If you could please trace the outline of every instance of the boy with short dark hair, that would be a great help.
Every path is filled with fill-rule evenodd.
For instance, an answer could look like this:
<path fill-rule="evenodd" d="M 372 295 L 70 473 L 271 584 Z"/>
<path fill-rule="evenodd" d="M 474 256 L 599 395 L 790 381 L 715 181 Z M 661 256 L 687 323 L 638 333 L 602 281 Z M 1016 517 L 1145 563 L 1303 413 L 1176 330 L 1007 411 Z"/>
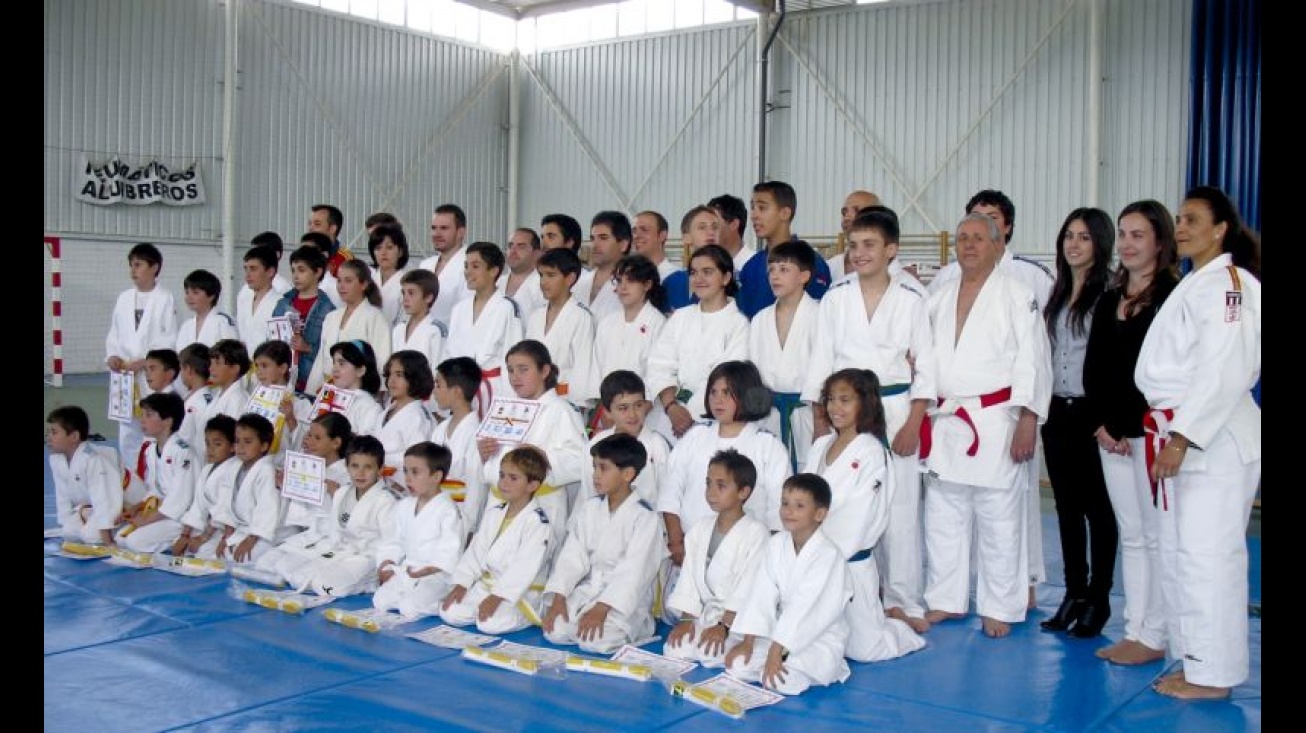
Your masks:
<path fill-rule="evenodd" d="M 47 442 L 49 449 L 49 462 L 55 490 L 56 513 L 65 541 L 96 543 L 110 546 L 114 544 L 114 532 L 123 508 L 123 495 L 119 465 L 111 450 L 98 448 L 89 442 L 90 426 L 88 415 L 82 407 L 64 406 L 51 410 L 47 417 Z"/>
<path fill-rule="evenodd" d="M 304 392 L 313 365 L 321 346 L 322 327 L 327 314 L 334 310 L 336 306 L 329 298 L 323 297 L 319 289 L 326 271 L 326 257 L 318 247 L 311 245 L 302 245 L 290 255 L 292 290 L 286 292 L 277 303 L 273 312 L 274 317 L 286 315 L 293 311 L 298 324 L 291 344 L 298 357 L 298 367 L 295 383 L 296 391 Z"/>
<path fill-rule="evenodd" d="M 141 243 L 132 247 L 127 256 L 133 286 L 119 294 L 113 309 L 110 327 L 105 339 L 106 364 L 110 370 L 134 373 L 134 416 L 129 420 L 119 422 L 119 448 L 123 463 L 133 461 L 138 454 L 143 437 L 139 419 L 139 399 L 150 392 L 144 374 L 145 356 L 150 349 L 172 348 L 175 343 L 178 325 L 173 293 L 157 285 L 162 263 L 162 256 L 158 248 L 150 243 Z"/>
<path fill-rule="evenodd" d="M 796 193 L 791 185 L 781 181 L 766 181 L 754 185 L 750 208 L 750 217 L 759 245 L 759 253 L 794 238 L 791 228 L 797 205 Z M 749 319 L 776 300 L 768 282 L 769 259 L 755 254 L 738 271 L 739 292 L 736 296 L 736 305 Z M 818 258 L 804 289 L 816 300 L 820 300 L 831 283 L 829 268 L 824 258 Z M 768 244 L 765 248 L 760 247 L 763 240 Z"/>
<path fill-rule="evenodd" d="M 222 529 L 212 520 L 213 509 L 221 499 L 225 487 L 231 484 L 241 464 L 235 455 L 235 441 L 236 419 L 226 415 L 218 415 L 208 421 L 204 428 L 205 452 L 206 462 L 190 506 L 182 517 L 182 529 L 171 550 L 173 556 L 194 555 Z"/>
<path fill-rule="evenodd" d="M 540 288 L 546 303 L 527 316 L 524 338 L 538 340 L 546 346 L 558 370 L 557 394 L 583 410 L 590 406 L 584 395 L 590 394 L 593 365 L 592 353 L 596 321 L 589 308 L 574 296 L 573 292 L 581 272 L 581 263 L 577 255 L 569 249 L 560 248 L 545 251 L 539 257 L 536 266 Z"/>
<path fill-rule="evenodd" d="M 436 368 L 433 396 L 441 410 L 449 416 L 433 428 L 431 442 L 448 447 L 451 453 L 451 465 L 440 487 L 460 508 L 465 535 L 468 541 L 478 526 L 487 500 L 488 488 L 482 479 L 483 463 L 477 447 L 476 433 L 480 424 L 471 407 L 481 381 L 481 369 L 471 357 L 458 357 L 441 362 Z"/>
<path fill-rule="evenodd" d="M 646 426 L 645 421 L 652 406 L 646 395 L 645 383 L 636 372 L 622 369 L 613 371 L 604 378 L 600 387 L 601 405 L 612 421 L 612 426 L 594 435 L 588 445 L 592 447 L 610 435 L 621 433 L 637 438 L 646 449 L 646 463 L 633 483 L 633 488 L 639 498 L 651 506 L 656 506 L 659 488 L 669 459 L 671 448 L 666 438 Z M 586 501 L 595 495 L 591 463 L 585 462 L 582 466 L 582 472 L 575 504 Z"/>
<path fill-rule="evenodd" d="M 709 462 L 706 484 L 706 498 L 715 515 L 700 521 L 688 530 L 685 540 L 685 557 L 674 589 L 667 600 L 667 606 L 678 615 L 678 622 L 668 636 L 663 652 L 666 656 L 698 662 L 708 668 L 723 666 L 726 650 L 743 640 L 731 631 L 739 610 L 746 598 L 755 569 L 760 563 L 770 532 L 764 524 L 745 513 L 744 504 L 751 495 L 757 480 L 756 468 L 748 457 L 732 449 L 719 451 Z"/>
<path fill-rule="evenodd" d="M 812 685 L 827 685 L 846 680 L 851 672 L 844 658 L 849 632 L 845 611 L 853 595 L 845 558 L 837 546 L 819 529 L 831 505 L 831 489 L 824 479 L 814 474 L 802 473 L 790 477 L 784 484 L 781 513 L 784 530 L 768 539 L 745 600 L 731 630 L 744 638 L 728 652 L 723 662 L 732 675 L 744 681 L 755 682 L 786 695 L 798 695 Z"/>
<path fill-rule="evenodd" d="M 185 404 L 185 415 L 181 429 L 182 436 L 193 446 L 204 445 L 208 408 L 213 400 L 213 392 L 209 384 L 211 354 L 209 347 L 202 343 L 196 342 L 184 347 L 178 355 L 179 372 L 178 379 L 186 391 Z"/>
<path fill-rule="evenodd" d="M 189 344 L 197 342 L 210 345 L 221 339 L 235 339 L 239 337 L 235 321 L 231 316 L 217 307 L 223 286 L 218 277 L 211 272 L 203 269 L 197 269 L 188 274 L 183 282 L 185 304 L 195 314 L 182 323 L 177 332 L 175 348 L 178 352 Z"/>
<path fill-rule="evenodd" d="M 809 361 L 818 328 L 820 304 L 804 290 L 813 277 L 818 257 L 814 249 L 802 240 L 779 242 L 765 253 L 768 264 L 768 279 L 775 301 L 758 312 L 750 322 L 749 357 L 758 367 L 764 381 L 772 390 L 773 408 L 765 423 L 766 427 L 780 437 L 789 452 L 791 471 L 796 472 L 804 464 L 813 439 L 811 407 L 801 404 L 801 393 L 808 375 Z"/>
<path fill-rule="evenodd" d="M 273 424 L 264 416 L 246 412 L 236 420 L 234 452 L 240 463 L 233 480 L 225 485 L 211 513 L 211 519 L 224 529 L 200 549 L 196 556 L 246 564 L 252 564 L 295 530 L 285 526 L 286 503 L 276 484 L 275 465 L 271 450 L 274 433 Z"/>
<path fill-rule="evenodd" d="M 147 492 L 144 501 L 131 509 L 128 525 L 118 532 L 116 542 L 127 549 L 138 553 L 155 553 L 171 546 L 182 530 L 181 519 L 191 505 L 196 488 L 200 483 L 202 463 L 194 448 L 177 433 L 184 417 L 184 402 L 179 395 L 169 392 L 157 392 L 142 399 L 141 429 L 154 441 L 147 453 L 147 467 L 145 477 Z"/>
<path fill-rule="evenodd" d="M 575 287 L 576 296 L 592 313 L 596 321 L 610 313 L 621 310 L 621 304 L 616 294 L 613 281 L 615 266 L 621 258 L 631 253 L 632 229 L 628 216 L 619 211 L 607 210 L 599 212 L 592 218 L 590 251 L 588 261 L 590 269 L 580 275 Z"/>
<path fill-rule="evenodd" d="M 440 618 L 453 626 L 463 626 L 475 622 L 478 630 L 487 634 L 506 634 L 540 623 L 541 588 L 548 571 L 553 548 L 549 545 L 552 532 L 546 512 L 534 502 L 534 494 L 542 484 L 549 470 L 549 463 L 543 451 L 531 445 L 523 445 L 510 451 L 501 459 L 498 486 L 502 501 L 488 508 L 471 543 L 457 565 L 452 578 L 453 586 L 441 607 Z"/>
<path fill-rule="evenodd" d="M 456 302 L 451 311 L 445 350 L 445 357 L 467 356 L 473 358 L 481 368 L 483 381 L 477 404 L 478 418 L 487 409 L 495 393 L 511 394 L 505 367 L 506 351 L 522 339 L 523 324 L 514 302 L 497 291 L 497 281 L 504 265 L 504 255 L 496 244 L 489 242 L 474 242 L 466 248 L 464 271 L 466 286 L 473 295 Z"/>
<path fill-rule="evenodd" d="M 579 504 L 544 591 L 548 609 L 542 623 L 546 639 L 555 644 L 579 644 L 584 651 L 608 654 L 625 644 L 639 644 L 653 633 L 655 626 L 651 611 L 655 576 L 666 552 L 656 512 L 633 493 L 632 483 L 647 461 L 647 453 L 638 439 L 626 434 L 613 434 L 591 447 L 596 496 Z"/>
<path fill-rule="evenodd" d="M 278 275 L 277 270 L 281 251 L 265 245 L 253 247 L 243 255 L 243 265 L 244 283 L 236 298 L 235 312 L 238 336 L 250 353 L 268 338 L 267 322 L 272 316 L 283 293 L 291 289 L 291 283 Z M 285 290 L 278 290 L 278 280 L 285 281 Z"/>
<path fill-rule="evenodd" d="M 408 318 L 399 320 L 392 329 L 391 342 L 392 353 L 407 350 L 416 350 L 426 356 L 429 364 L 433 367 L 444 359 L 444 345 L 447 334 L 447 325 L 437 320 L 431 310 L 439 294 L 439 279 L 431 270 L 416 268 L 404 272 L 400 279 L 401 308 Z"/>

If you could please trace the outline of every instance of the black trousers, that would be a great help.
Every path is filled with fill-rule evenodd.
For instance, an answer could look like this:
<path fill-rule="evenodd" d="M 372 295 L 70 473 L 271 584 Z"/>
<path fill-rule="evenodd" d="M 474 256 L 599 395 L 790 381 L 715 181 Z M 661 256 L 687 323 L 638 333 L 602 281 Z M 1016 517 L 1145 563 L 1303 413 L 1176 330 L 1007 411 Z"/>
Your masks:
<path fill-rule="evenodd" d="M 1091 424 L 1083 399 L 1053 396 L 1047 420 L 1042 429 L 1045 460 L 1055 499 L 1067 592 L 1068 597 L 1093 599 L 1104 601 L 1111 590 L 1118 543 L 1118 528 L 1103 476 L 1100 457 L 1094 433 L 1099 426 Z"/>

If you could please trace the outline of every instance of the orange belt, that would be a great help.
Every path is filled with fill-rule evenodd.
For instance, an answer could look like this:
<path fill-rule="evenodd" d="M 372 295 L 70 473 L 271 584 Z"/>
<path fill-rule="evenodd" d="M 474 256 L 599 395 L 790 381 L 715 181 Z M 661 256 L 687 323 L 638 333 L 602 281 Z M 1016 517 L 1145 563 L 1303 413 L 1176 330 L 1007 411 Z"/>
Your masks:
<path fill-rule="evenodd" d="M 920 431 L 920 459 L 928 458 L 932 448 L 932 422 L 928 413 L 922 421 Z M 964 407 L 958 407 L 953 414 L 960 418 L 970 427 L 973 437 L 972 442 L 965 453 L 972 457 L 976 455 L 979 445 L 979 437 L 973 419 Z M 981 408 L 986 408 L 1008 401 L 1012 394 L 1012 388 L 1008 386 L 979 397 Z M 937 407 L 942 407 L 945 401 L 944 397 L 937 401 Z"/>

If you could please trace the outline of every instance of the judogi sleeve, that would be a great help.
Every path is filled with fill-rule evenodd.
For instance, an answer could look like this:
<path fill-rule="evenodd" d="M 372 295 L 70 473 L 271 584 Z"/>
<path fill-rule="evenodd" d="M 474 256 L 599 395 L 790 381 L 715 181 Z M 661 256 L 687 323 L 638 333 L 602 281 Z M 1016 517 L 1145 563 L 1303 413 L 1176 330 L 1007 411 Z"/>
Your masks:
<path fill-rule="evenodd" d="M 284 511 L 282 498 L 275 484 L 275 476 L 271 463 L 261 461 L 257 470 L 253 470 L 246 480 L 256 482 L 249 489 L 254 492 L 254 506 L 246 534 L 256 536 L 271 543 L 275 542 L 277 532 L 280 528 Z"/>
<path fill-rule="evenodd" d="M 607 500 L 597 496 L 578 508 L 560 551 L 555 559 L 554 566 L 546 584 L 545 595 L 552 593 L 569 596 L 590 571 L 590 539 L 587 525 L 593 510 L 606 511 L 606 506 L 594 507 L 597 502 Z"/>
<path fill-rule="evenodd" d="M 112 455 L 106 450 L 96 450 L 87 447 L 94 452 L 88 456 L 84 467 L 86 483 L 92 506 L 92 513 L 86 523 L 89 528 L 97 530 L 109 530 L 115 527 L 123 507 L 123 491 L 121 485 L 121 474 L 118 466 Z M 74 514 L 77 507 L 73 507 Z"/>
<path fill-rule="evenodd" d="M 809 562 L 801 556 L 784 592 L 784 608 L 776 622 L 770 637 L 773 642 L 781 644 L 786 650 L 804 649 L 811 644 L 832 625 L 845 610 L 850 599 L 848 588 L 846 563 L 839 553 L 826 551 L 814 556 Z"/>
<path fill-rule="evenodd" d="M 635 611 L 646 590 L 651 586 L 657 573 L 663 547 L 656 514 L 641 507 L 636 518 L 631 521 L 622 557 L 612 569 L 610 581 L 595 600 L 605 603 L 618 612 L 629 616 Z M 632 495 L 625 501 L 638 502 L 638 497 Z M 630 511 L 637 511 L 633 506 Z"/>
<path fill-rule="evenodd" d="M 699 579 L 706 575 L 706 548 L 703 544 L 704 538 L 710 538 L 711 530 L 705 533 L 698 528 L 710 520 L 715 525 L 716 518 L 704 520 L 687 531 L 684 543 L 685 553 L 679 578 L 672 593 L 665 604 L 682 615 L 688 615 L 697 618 L 703 616 L 704 604 L 699 588 Z"/>
<path fill-rule="evenodd" d="M 496 580 L 492 594 L 510 602 L 515 602 L 524 596 L 534 581 L 548 554 L 548 543 L 553 533 L 543 516 L 542 510 L 528 512 L 524 510 L 513 522 L 523 522 L 514 554 Z"/>
<path fill-rule="evenodd" d="M 1028 289 L 1022 286 L 1018 289 L 1029 300 L 1013 297 L 1006 298 L 1018 351 L 1013 360 L 1011 405 L 1028 409 L 1036 414 L 1040 425 L 1046 421 L 1052 390 L 1050 345 L 1041 312 Z"/>

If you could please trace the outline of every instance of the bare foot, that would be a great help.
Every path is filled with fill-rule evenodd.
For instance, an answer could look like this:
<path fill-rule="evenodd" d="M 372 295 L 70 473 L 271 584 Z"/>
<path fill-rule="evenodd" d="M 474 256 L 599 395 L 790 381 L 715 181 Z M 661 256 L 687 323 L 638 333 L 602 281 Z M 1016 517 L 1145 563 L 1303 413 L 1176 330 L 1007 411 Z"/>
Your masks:
<path fill-rule="evenodd" d="M 1193 684 L 1182 679 L 1164 678 L 1153 688 L 1160 694 L 1180 699 L 1195 699 L 1218 700 L 1228 699 L 1231 692 L 1230 688 L 1214 687 Z"/>
<path fill-rule="evenodd" d="M 1126 640 L 1110 647 L 1111 653 L 1103 657 L 1113 663 L 1125 666 L 1133 666 L 1145 664 L 1162 659 L 1165 655 L 1164 651 L 1151 648 L 1137 641 L 1131 640 Z"/>
<path fill-rule="evenodd" d="M 931 623 L 923 618 L 908 616 L 901 608 L 895 607 L 886 610 L 886 617 L 893 618 L 899 620 L 907 624 L 914 631 L 919 634 L 924 634 L 930 629 Z"/>
<path fill-rule="evenodd" d="M 1037 606 L 1037 592 L 1036 586 L 1032 585 L 1029 588 L 1029 592 L 1027 606 L 1027 610 L 1034 610 Z"/>
<path fill-rule="evenodd" d="M 986 635 L 992 638 L 999 638 L 1008 636 L 1011 630 L 1011 624 L 987 617 L 981 617 L 983 630 Z"/>
<path fill-rule="evenodd" d="M 1131 644 L 1137 643 L 1130 640 L 1122 640 L 1105 647 L 1100 648 L 1095 651 L 1095 656 L 1102 659 L 1111 660 L 1113 656 L 1117 654 L 1124 648 Z"/>
<path fill-rule="evenodd" d="M 936 624 L 948 620 L 952 620 L 964 618 L 965 614 L 961 613 L 946 612 L 939 610 L 933 610 L 925 613 L 924 620 L 931 624 Z"/>

